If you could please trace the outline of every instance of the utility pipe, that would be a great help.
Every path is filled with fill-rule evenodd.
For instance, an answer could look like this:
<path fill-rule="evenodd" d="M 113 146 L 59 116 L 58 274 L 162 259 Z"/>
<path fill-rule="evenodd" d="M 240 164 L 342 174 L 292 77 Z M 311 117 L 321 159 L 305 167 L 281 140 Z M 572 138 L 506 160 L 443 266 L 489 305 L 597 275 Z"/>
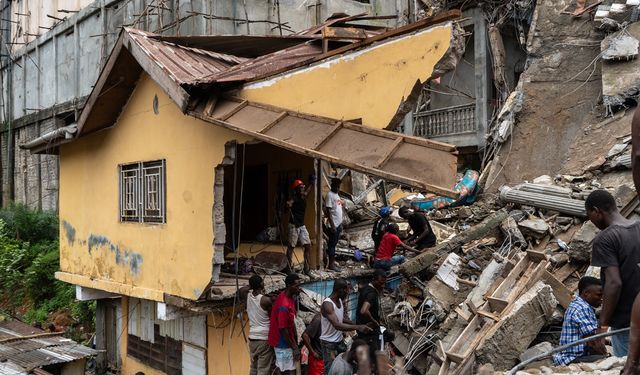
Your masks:
<path fill-rule="evenodd" d="M 551 355 L 565 350 L 571 347 L 592 341 L 601 338 L 614 335 L 615 334 L 626 332 L 631 329 L 628 327 L 624 328 L 590 336 L 583 339 L 578 340 L 568 344 L 560 346 L 552 350 L 542 354 L 533 357 L 527 360 L 520 363 L 511 369 L 506 375 L 515 375 L 516 372 L 525 367 L 529 364 L 545 358 Z"/>

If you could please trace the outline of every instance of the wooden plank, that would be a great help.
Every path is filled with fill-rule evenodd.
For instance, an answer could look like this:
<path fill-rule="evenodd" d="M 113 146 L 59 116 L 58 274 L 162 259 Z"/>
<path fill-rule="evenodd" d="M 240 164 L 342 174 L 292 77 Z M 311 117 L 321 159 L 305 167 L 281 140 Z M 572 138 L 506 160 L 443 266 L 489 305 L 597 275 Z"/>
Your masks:
<path fill-rule="evenodd" d="M 500 317 L 487 311 L 482 310 L 478 310 L 477 314 L 488 318 L 493 320 L 497 322 L 500 321 Z"/>
<path fill-rule="evenodd" d="M 456 147 L 452 145 L 440 142 L 414 137 L 403 135 L 399 133 L 390 132 L 386 130 L 372 128 L 367 126 L 350 123 L 345 123 L 345 128 L 356 130 L 364 133 L 395 140 L 397 136 L 400 137 L 407 143 L 430 148 L 442 151 L 451 152 L 455 151 Z"/>
<path fill-rule="evenodd" d="M 434 261 L 433 256 L 442 257 L 447 256 L 450 252 L 459 250 L 465 244 L 482 237 L 497 227 L 502 221 L 508 217 L 506 210 L 502 209 L 491 214 L 478 224 L 454 237 L 449 241 L 439 244 L 433 249 L 418 255 L 400 266 L 400 272 L 406 276 L 409 277 L 419 272 L 432 265 Z"/>
<path fill-rule="evenodd" d="M 544 252 L 542 252 L 531 250 L 527 250 L 527 255 L 531 261 L 537 261 L 535 262 L 547 260 L 546 259 L 546 256 Z"/>
<path fill-rule="evenodd" d="M 283 141 L 279 139 L 255 132 L 218 119 L 206 116 L 199 112 L 192 111 L 188 113 L 192 116 L 244 134 L 246 134 L 258 139 L 283 148 L 314 158 L 319 158 L 344 167 L 351 169 L 378 176 L 384 179 L 394 181 L 416 187 L 441 195 L 457 198 L 459 194 L 449 189 L 420 181 L 393 173 L 362 165 L 316 151 Z"/>
<path fill-rule="evenodd" d="M 450 352 L 446 352 L 447 358 L 448 359 L 452 362 L 458 363 L 462 363 L 465 359 L 466 357 L 463 356 L 456 353 Z"/>
<path fill-rule="evenodd" d="M 281 112 L 276 119 L 269 123 L 260 130 L 258 132 L 263 134 L 265 133 L 274 126 L 280 122 L 286 117 L 288 116 L 287 112 L 285 111 L 286 112 Z"/>
<path fill-rule="evenodd" d="M 552 288 L 554 295 L 558 301 L 558 302 L 563 308 L 567 309 L 569 305 L 573 299 L 573 295 L 570 291 L 562 282 L 555 278 L 552 274 L 545 270 L 542 276 L 543 280 Z"/>
<path fill-rule="evenodd" d="M 315 150 L 320 150 L 322 146 L 324 146 L 339 130 L 343 128 L 344 123 L 343 122 L 339 122 L 334 127 L 325 137 L 314 149 Z"/>
<path fill-rule="evenodd" d="M 456 307 L 454 310 L 458 315 L 460 317 L 467 322 L 469 322 L 472 320 L 473 316 L 468 312 L 463 311 L 460 307 Z"/>
<path fill-rule="evenodd" d="M 377 162 L 375 166 L 376 168 L 380 168 L 384 166 L 384 165 L 398 148 L 399 148 L 403 141 L 402 137 L 398 137 L 389 147 L 381 157 L 379 161 Z"/>
<path fill-rule="evenodd" d="M 364 30 L 358 28 L 352 27 L 331 27 L 327 26 L 322 29 L 322 34 L 323 38 L 328 39 L 344 39 L 361 40 L 366 39 L 367 36 Z"/>
<path fill-rule="evenodd" d="M 218 97 L 217 95 L 211 95 L 205 106 L 204 110 L 203 111 L 207 116 L 211 116 L 212 115 L 218 100 L 217 101 Z"/>
<path fill-rule="evenodd" d="M 229 119 L 229 118 L 237 113 L 248 105 L 248 101 L 245 100 L 241 102 L 235 107 L 225 114 L 219 117 L 218 120 L 223 121 L 225 121 Z"/>
<path fill-rule="evenodd" d="M 491 310 L 500 313 L 502 313 L 506 308 L 509 304 L 509 302 L 500 298 L 488 297 L 487 299 L 491 308 Z"/>
<path fill-rule="evenodd" d="M 573 263 L 567 263 L 565 265 L 553 272 L 553 276 L 558 280 L 562 282 L 563 282 L 576 271 L 579 267 L 577 264 Z"/>

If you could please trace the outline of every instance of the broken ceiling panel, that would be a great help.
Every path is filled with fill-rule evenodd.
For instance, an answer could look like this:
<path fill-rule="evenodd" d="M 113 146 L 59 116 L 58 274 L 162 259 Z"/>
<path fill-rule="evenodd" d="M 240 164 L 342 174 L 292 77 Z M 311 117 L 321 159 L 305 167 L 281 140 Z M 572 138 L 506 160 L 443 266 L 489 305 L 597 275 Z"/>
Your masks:
<path fill-rule="evenodd" d="M 235 98 L 221 99 L 211 98 L 209 103 L 204 103 L 189 113 L 201 119 L 275 145 L 307 156 L 324 160 L 349 168 L 446 196 L 455 197 L 459 195 L 451 190 L 456 181 L 457 152 L 454 146 L 388 131 L 373 129 L 362 125 L 325 118 L 290 112 L 284 109 L 258 104 Z"/>

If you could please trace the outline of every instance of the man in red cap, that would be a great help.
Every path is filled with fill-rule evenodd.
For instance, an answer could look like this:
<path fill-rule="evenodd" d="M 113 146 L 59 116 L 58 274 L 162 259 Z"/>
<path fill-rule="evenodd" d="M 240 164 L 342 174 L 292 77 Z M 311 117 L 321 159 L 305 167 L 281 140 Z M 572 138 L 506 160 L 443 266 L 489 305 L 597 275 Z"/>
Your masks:
<path fill-rule="evenodd" d="M 289 210 L 289 240 L 287 252 L 287 256 L 289 268 L 293 269 L 292 257 L 294 248 L 300 243 L 304 249 L 304 263 L 303 267 L 304 273 L 309 273 L 309 262 L 311 247 L 311 243 L 309 234 L 304 223 L 306 208 L 306 203 L 307 197 L 313 187 L 315 180 L 315 176 L 311 176 L 308 188 L 300 179 L 295 180 L 292 185 L 293 193 L 293 197 L 286 203 Z"/>

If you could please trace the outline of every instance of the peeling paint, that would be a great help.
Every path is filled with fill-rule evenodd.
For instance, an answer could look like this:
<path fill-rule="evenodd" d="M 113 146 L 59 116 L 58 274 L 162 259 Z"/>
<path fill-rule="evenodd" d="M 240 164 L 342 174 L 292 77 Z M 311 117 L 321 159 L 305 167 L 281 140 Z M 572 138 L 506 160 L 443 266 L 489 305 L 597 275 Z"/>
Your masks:
<path fill-rule="evenodd" d="M 102 235 L 91 234 L 87 241 L 87 247 L 90 254 L 94 249 L 105 248 L 109 249 L 115 256 L 116 265 L 128 265 L 132 273 L 135 275 L 139 273 L 141 264 L 143 260 L 142 255 L 127 248 L 122 249 L 117 245 L 113 243 L 106 237 Z"/>
<path fill-rule="evenodd" d="M 70 223 L 65 220 L 62 221 L 65 234 L 65 236 L 68 242 L 72 245 L 75 243 L 76 235 L 76 230 L 71 223 Z"/>

